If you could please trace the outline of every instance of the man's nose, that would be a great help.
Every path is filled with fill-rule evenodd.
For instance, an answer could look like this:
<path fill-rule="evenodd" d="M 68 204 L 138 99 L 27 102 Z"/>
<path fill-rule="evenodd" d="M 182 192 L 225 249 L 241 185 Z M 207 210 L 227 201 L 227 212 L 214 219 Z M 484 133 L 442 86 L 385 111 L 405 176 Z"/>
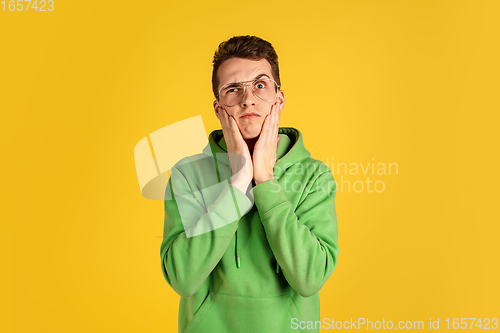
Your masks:
<path fill-rule="evenodd" d="M 242 99 L 242 106 L 246 107 L 249 106 L 254 106 L 255 104 L 255 100 L 256 96 L 255 96 L 253 91 L 250 85 L 247 85 L 245 88 L 244 95 Z"/>

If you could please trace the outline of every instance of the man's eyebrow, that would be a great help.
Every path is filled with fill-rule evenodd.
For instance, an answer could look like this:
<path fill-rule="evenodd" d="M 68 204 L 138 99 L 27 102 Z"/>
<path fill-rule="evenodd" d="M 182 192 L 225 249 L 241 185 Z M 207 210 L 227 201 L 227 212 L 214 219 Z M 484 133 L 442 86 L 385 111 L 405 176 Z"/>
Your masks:
<path fill-rule="evenodd" d="M 264 74 L 260 74 L 255 77 L 254 80 L 257 80 L 263 77 L 264 76 L 268 77 L 270 80 L 270 77 L 266 74 L 262 73 Z"/>
<path fill-rule="evenodd" d="M 266 77 L 270 79 L 271 79 L 269 75 L 264 73 L 257 75 L 254 79 L 249 81 L 245 81 L 235 82 L 237 85 L 237 83 L 248 82 L 252 81 L 257 80 L 265 76 Z"/>
<path fill-rule="evenodd" d="M 248 81 L 243 81 L 228 83 L 223 86 L 228 86 L 225 88 L 228 88 L 236 86 L 240 83 L 253 81 L 256 80 L 257 80 L 263 77 L 266 77 L 270 79 L 272 78 L 267 74 L 263 73 L 258 75 L 252 80 Z"/>

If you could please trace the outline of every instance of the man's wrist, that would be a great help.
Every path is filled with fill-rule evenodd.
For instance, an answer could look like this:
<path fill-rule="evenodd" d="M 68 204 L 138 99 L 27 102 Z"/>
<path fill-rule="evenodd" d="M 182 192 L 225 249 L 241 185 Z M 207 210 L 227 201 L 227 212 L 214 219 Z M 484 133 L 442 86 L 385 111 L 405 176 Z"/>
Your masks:
<path fill-rule="evenodd" d="M 270 176 L 262 178 L 254 178 L 255 184 L 258 185 L 261 183 L 274 179 L 274 175 L 273 175 L 271 176 Z"/>
<path fill-rule="evenodd" d="M 239 189 L 242 193 L 246 193 L 246 189 L 247 190 L 250 183 L 251 183 L 251 179 L 245 179 L 241 177 L 232 177 L 231 182 L 232 185 Z"/>

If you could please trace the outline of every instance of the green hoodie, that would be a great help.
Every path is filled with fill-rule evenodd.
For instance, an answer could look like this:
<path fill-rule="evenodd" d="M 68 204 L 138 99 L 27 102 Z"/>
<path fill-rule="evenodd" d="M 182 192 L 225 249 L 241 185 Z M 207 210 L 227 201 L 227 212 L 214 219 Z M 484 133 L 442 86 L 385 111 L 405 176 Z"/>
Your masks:
<path fill-rule="evenodd" d="M 163 241 L 160 250 L 162 271 L 167 282 L 180 295 L 178 332 L 192 333 L 279 332 L 318 332 L 320 327 L 310 328 L 313 322 L 320 321 L 320 308 L 319 291 L 334 270 L 338 256 L 338 234 L 334 199 L 336 192 L 336 184 L 328 167 L 323 163 L 310 157 L 310 153 L 304 147 L 301 133 L 296 128 L 280 127 L 277 160 L 274 169 L 275 179 L 251 186 L 245 194 L 228 182 L 231 175 L 225 141 L 221 130 L 215 130 L 209 136 L 209 143 L 201 154 L 185 158 L 173 166 L 166 192 L 164 204 L 165 213 Z"/>

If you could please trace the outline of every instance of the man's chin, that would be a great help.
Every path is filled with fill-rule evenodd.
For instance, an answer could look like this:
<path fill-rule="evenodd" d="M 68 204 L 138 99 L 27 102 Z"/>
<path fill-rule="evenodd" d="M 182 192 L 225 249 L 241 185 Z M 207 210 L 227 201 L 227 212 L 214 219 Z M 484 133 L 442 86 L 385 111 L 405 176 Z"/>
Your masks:
<path fill-rule="evenodd" d="M 257 137 L 261 134 L 259 133 L 255 134 L 247 134 L 243 135 L 243 139 L 248 140 L 254 139 L 259 138 Z"/>
<path fill-rule="evenodd" d="M 259 137 L 262 127 L 256 127 L 256 128 L 249 130 L 243 132 L 242 135 L 245 140 L 249 140 L 254 139 Z"/>

